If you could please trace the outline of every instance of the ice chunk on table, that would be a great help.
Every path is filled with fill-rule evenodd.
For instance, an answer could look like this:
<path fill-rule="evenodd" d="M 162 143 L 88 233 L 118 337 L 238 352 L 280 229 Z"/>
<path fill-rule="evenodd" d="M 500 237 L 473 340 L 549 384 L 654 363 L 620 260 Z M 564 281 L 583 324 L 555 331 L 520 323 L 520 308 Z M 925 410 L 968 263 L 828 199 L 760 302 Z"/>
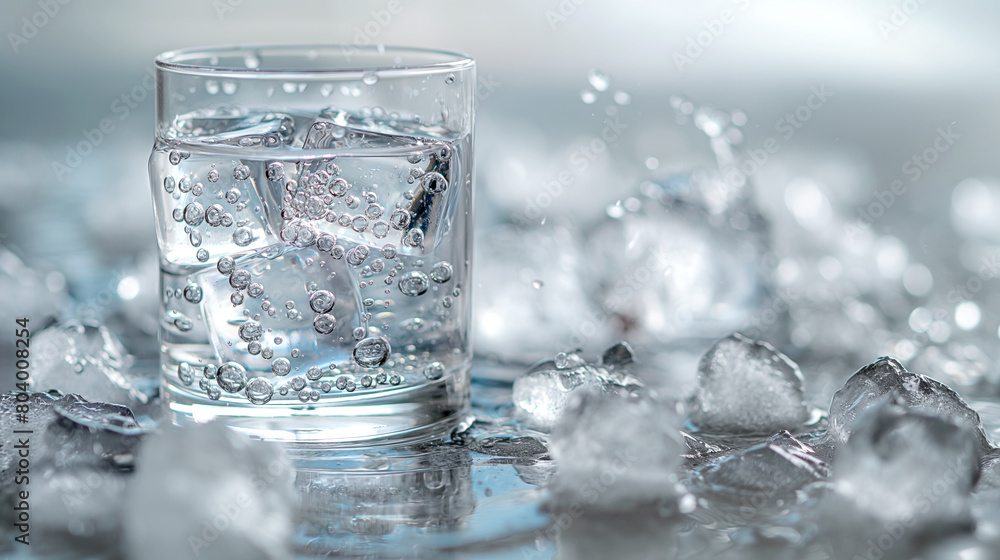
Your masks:
<path fill-rule="evenodd" d="M 555 360 L 540 363 L 514 381 L 512 397 L 516 415 L 529 426 L 544 431 L 550 430 L 559 419 L 573 394 L 589 390 L 596 390 L 607 393 L 629 394 L 642 388 L 642 383 L 622 368 L 631 360 L 631 351 L 626 345 L 617 345 L 605 353 L 610 363 L 587 364 L 577 353 L 560 353 Z M 627 359 L 620 356 L 624 352 L 628 353 Z"/>
<path fill-rule="evenodd" d="M 33 390 L 43 392 L 53 390 L 66 394 L 77 394 L 90 401 L 109 402 L 123 404 L 146 403 L 149 397 L 137 388 L 129 372 L 132 359 L 117 336 L 104 325 L 71 321 L 50 327 L 34 335 L 31 340 L 34 362 L 30 384 Z"/>
<path fill-rule="evenodd" d="M 703 431 L 738 434 L 745 433 L 769 434 L 783 429 L 796 431 L 809 419 L 810 412 L 804 400 L 802 376 L 797 364 L 765 342 L 755 341 L 738 334 L 733 334 L 715 344 L 703 357 L 699 365 L 699 388 L 691 400 L 690 421 Z"/>
<path fill-rule="evenodd" d="M 187 558 L 251 558 L 275 559 L 291 557 L 292 519 L 296 497 L 292 484 L 293 474 L 290 463 L 277 444 L 252 440 L 229 430 L 220 424 L 200 424 L 181 428 L 172 428 L 156 434 L 146 440 L 138 456 L 136 477 L 125 508 L 125 547 L 130 557 L 149 560 Z"/>
<path fill-rule="evenodd" d="M 549 487 L 555 507 L 579 507 L 598 510 L 629 510 L 637 506 L 655 504 L 675 498 L 676 470 L 680 464 L 683 446 L 679 431 L 681 419 L 673 403 L 654 399 L 648 395 L 637 396 L 609 393 L 590 387 L 574 395 L 551 435 L 550 452 L 557 465 L 557 472 Z"/>
<path fill-rule="evenodd" d="M 751 492 L 754 498 L 764 497 L 766 501 L 773 497 L 786 495 L 809 483 L 825 479 L 829 474 L 829 466 L 820 458 L 812 447 L 795 438 L 786 431 L 782 431 L 760 444 L 752 446 L 715 462 L 702 470 L 701 474 L 707 484 L 715 488 L 722 488 L 738 492 Z"/>
<path fill-rule="evenodd" d="M 829 433 L 834 443 L 843 443 L 850 438 L 857 419 L 877 405 L 887 400 L 912 411 L 943 418 L 965 425 L 975 437 L 981 454 L 985 454 L 992 447 L 986 437 L 978 413 L 966 404 L 960 396 L 945 385 L 923 375 L 907 371 L 897 360 L 887 357 L 883 357 L 857 371 L 833 397 L 830 409 L 830 424 Z"/>
<path fill-rule="evenodd" d="M 944 533 L 971 528 L 970 497 L 978 473 L 981 456 L 976 433 L 967 423 L 900 407 L 891 403 L 883 403 L 865 414 L 857 423 L 849 441 L 838 449 L 833 463 L 832 490 L 822 507 L 830 532 L 841 537 L 841 546 L 866 548 L 869 539 L 885 549 L 882 543 L 909 542 L 923 532 Z"/>

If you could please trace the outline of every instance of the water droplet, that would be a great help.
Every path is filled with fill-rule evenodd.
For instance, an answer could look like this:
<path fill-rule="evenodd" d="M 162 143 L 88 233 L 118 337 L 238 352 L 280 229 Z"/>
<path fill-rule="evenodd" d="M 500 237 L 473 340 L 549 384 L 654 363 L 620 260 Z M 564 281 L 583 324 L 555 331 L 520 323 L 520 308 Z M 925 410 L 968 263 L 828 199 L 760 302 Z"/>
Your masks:
<path fill-rule="evenodd" d="M 224 390 L 230 393 L 236 393 L 242 390 L 245 386 L 246 380 L 245 370 L 243 366 L 235 362 L 226 362 L 219 367 L 217 374 L 217 379 L 219 386 Z"/>
<path fill-rule="evenodd" d="M 270 381 L 263 377 L 254 377 L 247 382 L 245 390 L 245 394 L 250 402 L 257 405 L 263 405 L 270 401 L 273 395 L 274 390 Z"/>
<path fill-rule="evenodd" d="M 399 290 L 405 295 L 413 297 L 419 296 L 425 293 L 429 286 L 429 280 L 427 275 L 419 271 L 411 271 L 401 276 L 398 282 Z"/>
<path fill-rule="evenodd" d="M 246 180 L 250 174 L 250 170 L 248 166 L 242 164 L 234 168 L 233 176 L 235 180 Z"/>
<path fill-rule="evenodd" d="M 188 285 L 184 289 L 183 294 L 185 299 L 190 302 L 196 304 L 201 302 L 203 297 L 203 292 L 201 287 L 193 283 Z"/>
<path fill-rule="evenodd" d="M 535 280 L 532 282 L 532 286 L 536 289 L 540 289 L 544 286 L 544 282 L 541 280 Z"/>
<path fill-rule="evenodd" d="M 277 358 L 272 361 L 271 365 L 271 369 L 274 374 L 278 376 L 285 376 L 290 372 L 291 368 L 289 360 L 286 358 Z"/>

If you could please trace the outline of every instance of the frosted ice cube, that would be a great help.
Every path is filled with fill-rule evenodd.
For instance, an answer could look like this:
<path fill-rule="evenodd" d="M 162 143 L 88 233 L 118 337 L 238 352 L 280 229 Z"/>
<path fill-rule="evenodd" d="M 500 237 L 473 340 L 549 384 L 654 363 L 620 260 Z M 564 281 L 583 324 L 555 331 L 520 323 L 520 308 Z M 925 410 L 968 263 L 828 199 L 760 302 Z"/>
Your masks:
<path fill-rule="evenodd" d="M 967 522 L 969 513 L 969 498 L 978 475 L 981 452 L 976 432 L 959 418 L 952 419 L 915 410 L 909 410 L 890 403 L 883 403 L 873 409 L 868 410 L 857 423 L 849 441 L 837 449 L 833 465 L 833 507 L 829 510 L 843 512 L 843 502 L 865 517 L 882 522 L 906 522 L 908 526 Z"/>
<path fill-rule="evenodd" d="M 324 365 L 348 361 L 356 343 L 351 330 L 361 325 L 361 303 L 357 274 L 343 257 L 336 259 L 328 252 L 320 252 L 315 246 L 304 248 L 277 248 L 237 260 L 236 271 L 228 275 L 221 274 L 213 267 L 198 274 L 196 282 L 205 291 L 201 305 L 211 329 L 211 341 L 221 362 L 235 361 L 254 371 L 271 373 L 271 360 L 264 358 L 264 352 L 250 353 L 249 348 L 253 342 L 272 350 L 274 358 L 292 359 L 292 366 L 305 370 L 311 365 Z M 312 296 L 320 291 L 328 292 L 332 297 L 332 307 L 318 307 Z M 246 271 L 246 282 L 237 282 L 242 288 L 234 288 L 233 280 L 241 271 Z M 319 316 L 333 316 L 335 323 L 316 324 Z M 237 290 L 243 296 L 241 304 L 234 305 L 231 298 Z M 297 359 L 291 351 L 298 349 Z"/>
<path fill-rule="evenodd" d="M 32 336 L 32 354 L 34 361 L 30 383 L 33 390 L 40 391 L 56 390 L 66 394 L 75 393 L 91 401 L 110 402 L 123 404 L 146 403 L 149 397 L 135 386 L 129 372 L 133 360 L 117 337 L 104 325 L 71 321 L 50 327 Z"/>
<path fill-rule="evenodd" d="M 655 400 L 647 395 L 637 397 L 606 393 L 591 387 L 574 395 L 552 433 L 550 441 L 550 451 L 557 465 L 557 472 L 549 487 L 553 502 L 562 507 L 576 505 L 599 510 L 629 510 L 636 506 L 670 500 L 675 496 L 676 471 L 680 463 L 683 446 L 679 432 L 681 419 L 672 403 Z"/>
<path fill-rule="evenodd" d="M 965 403 L 961 397 L 945 385 L 923 375 L 907 371 L 897 360 L 887 357 L 883 357 L 857 371 L 833 397 L 830 408 L 830 424 L 829 433 L 834 443 L 843 443 L 850 438 L 857 419 L 866 412 L 884 401 L 890 401 L 915 412 L 942 417 L 966 426 L 974 434 L 981 453 L 985 454 L 991 447 L 983 430 L 979 414 Z"/>
<path fill-rule="evenodd" d="M 755 341 L 738 334 L 733 334 L 715 344 L 703 357 L 699 365 L 699 388 L 690 401 L 690 421 L 706 432 L 770 434 L 783 429 L 794 430 L 802 426 L 809 418 L 810 412 L 804 400 L 802 376 L 797 365 L 766 342 Z"/>
<path fill-rule="evenodd" d="M 292 516 L 296 502 L 291 465 L 278 444 L 251 440 L 215 423 L 168 429 L 149 437 L 139 451 L 137 472 L 125 506 L 125 547 L 130 557 L 154 560 L 184 558 L 286 558 L 291 556 Z"/>
<path fill-rule="evenodd" d="M 527 364 L 550 357 L 553 350 L 568 350 L 579 348 L 594 352 L 613 341 L 611 333 L 617 320 L 613 315 L 597 307 L 589 297 L 584 286 L 584 256 L 572 231 L 561 226 L 547 225 L 533 230 L 520 231 L 512 227 L 501 227 L 477 236 L 476 258 L 474 262 L 474 274 L 477 285 L 473 295 L 476 354 L 494 356 L 504 362 Z M 542 281 L 536 288 L 535 280 Z"/>
<path fill-rule="evenodd" d="M 700 208 L 677 201 L 662 202 L 648 198 L 631 198 L 627 204 L 610 208 L 602 223 L 593 229 L 585 245 L 591 266 L 590 277 L 594 280 L 589 288 L 605 311 L 621 319 L 615 324 L 629 325 L 632 330 L 631 339 L 643 344 L 655 345 L 687 338 L 715 338 L 738 329 L 747 323 L 767 289 L 760 266 L 763 242 L 754 221 L 745 218 L 741 221 L 721 216 L 711 216 Z M 739 228 L 732 227 L 730 222 L 740 224 Z"/>
<path fill-rule="evenodd" d="M 782 431 L 762 443 L 723 458 L 700 472 L 710 487 L 724 488 L 743 493 L 749 493 L 756 498 L 764 498 L 763 502 L 771 502 L 772 498 L 786 495 L 809 483 L 824 479 L 829 475 L 829 468 L 812 447 L 793 437 L 786 431 Z"/>
<path fill-rule="evenodd" d="M 588 364 L 576 353 L 560 353 L 554 361 L 541 362 L 514 380 L 512 397 L 516 415 L 529 426 L 545 431 L 550 430 L 561 416 L 573 394 L 591 389 L 609 393 L 628 394 L 642 388 L 642 382 L 612 365 L 605 367 L 599 364 Z"/>

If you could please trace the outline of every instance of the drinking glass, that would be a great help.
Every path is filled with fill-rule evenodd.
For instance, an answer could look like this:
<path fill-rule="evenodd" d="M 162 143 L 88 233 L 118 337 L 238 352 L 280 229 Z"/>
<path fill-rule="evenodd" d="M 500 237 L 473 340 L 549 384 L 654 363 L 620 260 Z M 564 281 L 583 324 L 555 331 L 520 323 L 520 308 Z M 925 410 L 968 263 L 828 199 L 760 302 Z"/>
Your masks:
<path fill-rule="evenodd" d="M 344 444 L 429 438 L 469 422 L 470 309 L 473 188 L 474 61 L 463 54 L 412 48 L 337 46 L 239 46 L 166 52 L 156 59 L 156 131 L 149 167 L 161 268 L 160 346 L 163 398 L 176 423 L 218 421 L 263 439 Z"/>

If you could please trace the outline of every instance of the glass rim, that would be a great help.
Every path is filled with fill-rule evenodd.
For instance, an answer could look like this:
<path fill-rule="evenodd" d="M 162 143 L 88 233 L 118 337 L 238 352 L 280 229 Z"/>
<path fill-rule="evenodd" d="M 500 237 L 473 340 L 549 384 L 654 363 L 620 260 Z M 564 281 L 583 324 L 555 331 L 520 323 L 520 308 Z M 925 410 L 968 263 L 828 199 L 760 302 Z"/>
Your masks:
<path fill-rule="evenodd" d="M 325 76 L 329 77 L 358 75 L 368 72 L 393 75 L 415 75 L 448 71 L 459 71 L 474 68 L 475 62 L 472 57 L 461 52 L 420 47 L 355 45 L 351 44 L 234 44 L 219 46 L 186 48 L 166 51 L 158 55 L 154 61 L 157 69 L 173 73 L 208 76 L 251 77 L 288 77 Z M 312 60 L 323 54 L 335 54 L 349 59 L 348 53 L 374 53 L 388 57 L 405 54 L 423 59 L 414 63 L 334 66 L 327 68 L 297 68 L 239 67 L 232 65 L 218 65 L 184 62 L 197 59 L 205 60 L 213 56 L 246 56 L 252 54 L 258 55 L 268 52 L 302 56 L 302 60 Z"/>

